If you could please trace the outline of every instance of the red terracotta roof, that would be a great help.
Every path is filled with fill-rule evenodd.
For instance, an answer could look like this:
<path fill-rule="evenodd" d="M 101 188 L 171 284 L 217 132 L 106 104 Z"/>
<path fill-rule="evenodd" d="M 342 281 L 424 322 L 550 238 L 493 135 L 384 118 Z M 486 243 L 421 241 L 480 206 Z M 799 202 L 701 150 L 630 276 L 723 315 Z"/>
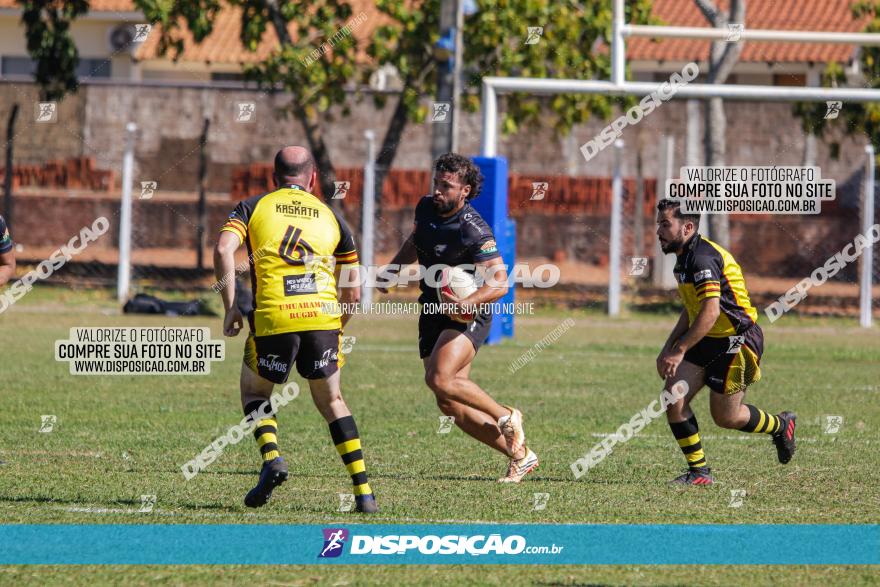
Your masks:
<path fill-rule="evenodd" d="M 90 0 L 90 12 L 132 12 L 139 11 L 131 0 Z M 16 0 L 0 0 L 0 8 L 21 8 Z"/>
<path fill-rule="evenodd" d="M 772 0 L 747 3 L 745 28 L 760 29 L 805 30 L 836 32 L 863 32 L 866 21 L 853 19 L 851 7 L 853 0 Z M 850 45 L 756 42 L 746 42 L 740 58 L 740 62 L 847 62 L 852 57 L 855 47 Z M 659 41 L 643 38 L 632 38 L 627 40 L 627 60 L 655 60 L 659 61 L 708 60 L 711 41 L 679 39 L 667 39 Z M 700 27 L 707 27 L 708 23 L 692 0 L 654 0 L 653 14 L 666 25 Z M 727 0 L 722 0 L 719 5 L 727 7 Z"/>
<path fill-rule="evenodd" d="M 256 51 L 248 51 L 240 41 L 241 8 L 227 6 L 215 17 L 213 33 L 199 44 L 193 43 L 192 36 L 184 26 L 179 32 L 186 42 L 179 61 L 204 62 L 235 64 L 256 62 L 266 58 L 278 45 L 278 38 L 272 26 L 268 26 Z M 375 29 L 389 20 L 386 16 L 375 9 L 373 2 L 366 0 L 348 0 L 352 10 L 350 21 L 365 13 L 366 19 L 352 27 L 352 34 L 359 44 L 358 61 L 367 60 L 365 49 Z M 151 34 L 135 54 L 136 58 L 142 60 L 159 59 L 158 46 L 159 34 Z M 289 29 L 292 37 L 296 38 L 296 30 L 292 25 Z M 316 39 L 315 49 L 326 39 Z"/>
<path fill-rule="evenodd" d="M 747 2 L 746 28 L 862 32 L 866 21 L 853 19 L 851 7 L 854 0 L 775 0 Z M 213 34 L 197 46 L 183 26 L 182 33 L 186 43 L 180 60 L 232 64 L 253 62 L 265 58 L 277 45 L 277 38 L 270 26 L 256 52 L 247 51 L 240 43 L 240 8 L 226 7 L 215 20 Z M 855 48 L 849 45 L 757 42 L 747 42 L 742 53 L 740 62 L 848 62 Z M 701 40 L 669 39 L 658 41 L 642 38 L 633 38 L 627 40 L 627 56 L 629 60 L 683 61 L 708 58 L 710 42 Z M 667 25 L 707 27 L 707 22 L 692 0 L 654 0 L 653 14 Z M 364 11 L 368 18 L 352 31 L 361 45 L 360 59 L 367 59 L 362 50 L 377 27 L 387 21 L 370 0 L 350 0 L 353 18 Z M 91 0 L 91 11 L 130 12 L 137 10 L 132 0 Z M 158 59 L 158 35 L 153 34 L 138 50 L 136 56 L 140 59 Z M 0 0 L 0 8 L 18 8 L 16 0 Z M 726 8 L 728 0 L 718 0 L 719 5 Z"/>

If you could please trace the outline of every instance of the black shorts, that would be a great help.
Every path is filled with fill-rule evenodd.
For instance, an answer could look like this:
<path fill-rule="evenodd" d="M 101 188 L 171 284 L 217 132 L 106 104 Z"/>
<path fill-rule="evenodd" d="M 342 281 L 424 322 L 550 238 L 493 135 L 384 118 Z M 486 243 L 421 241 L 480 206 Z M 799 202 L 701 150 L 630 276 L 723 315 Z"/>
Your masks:
<path fill-rule="evenodd" d="M 466 324 L 455 321 L 443 314 L 435 314 L 421 313 L 419 319 L 418 328 L 419 338 L 418 342 L 420 357 L 425 358 L 432 354 L 436 343 L 443 331 L 449 329 L 463 333 L 474 346 L 476 352 L 488 337 L 492 319 L 491 313 L 478 314 L 472 322 Z"/>
<path fill-rule="evenodd" d="M 763 333 L 759 325 L 754 325 L 741 334 L 722 338 L 705 337 L 685 354 L 684 360 L 703 368 L 705 384 L 713 391 L 726 394 L 738 393 L 761 378 L 760 362 L 763 352 Z"/>
<path fill-rule="evenodd" d="M 324 379 L 335 373 L 344 363 L 344 358 L 340 352 L 340 330 L 321 330 L 284 333 L 266 336 L 256 336 L 251 331 L 245 344 L 244 361 L 252 371 L 274 383 L 285 383 L 295 361 L 297 371 L 304 379 Z"/>

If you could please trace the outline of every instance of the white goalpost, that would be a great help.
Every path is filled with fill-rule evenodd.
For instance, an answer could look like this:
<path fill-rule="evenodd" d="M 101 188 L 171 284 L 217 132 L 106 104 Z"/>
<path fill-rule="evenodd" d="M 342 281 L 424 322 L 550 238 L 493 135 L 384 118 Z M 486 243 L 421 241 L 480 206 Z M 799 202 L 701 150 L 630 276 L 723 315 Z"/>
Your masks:
<path fill-rule="evenodd" d="M 625 81 L 625 38 L 634 37 L 726 40 L 729 34 L 727 30 L 712 28 L 636 25 L 627 24 L 624 19 L 624 0 L 612 0 L 611 80 L 587 80 L 499 77 L 484 77 L 482 81 L 482 129 L 481 156 L 492 157 L 497 155 L 498 95 L 509 93 L 529 93 L 539 95 L 566 93 L 643 97 L 658 91 L 662 83 Z M 859 88 L 783 87 L 760 85 L 723 85 L 688 83 L 677 88 L 671 99 L 708 98 L 718 97 L 727 100 L 757 100 L 787 102 L 819 102 L 830 101 L 853 102 L 880 102 L 880 90 Z M 743 30 L 738 32 L 739 41 L 763 41 L 809 43 L 832 43 L 865 46 L 880 46 L 880 33 L 863 33 L 775 30 Z M 621 249 L 619 224 L 616 230 L 613 212 L 609 248 L 609 314 L 613 316 L 619 313 L 621 289 L 618 253 Z M 864 252 L 860 275 L 860 324 L 866 328 L 871 326 L 872 253 L 869 246 Z M 862 228 L 873 226 L 873 149 L 870 149 L 867 170 L 872 174 L 867 177 L 865 203 L 862 207 Z M 612 210 L 621 210 L 622 189 L 612 189 Z M 621 167 L 615 154 L 614 186 L 622 181 Z M 614 149 L 618 154 L 623 145 L 615 144 Z"/>

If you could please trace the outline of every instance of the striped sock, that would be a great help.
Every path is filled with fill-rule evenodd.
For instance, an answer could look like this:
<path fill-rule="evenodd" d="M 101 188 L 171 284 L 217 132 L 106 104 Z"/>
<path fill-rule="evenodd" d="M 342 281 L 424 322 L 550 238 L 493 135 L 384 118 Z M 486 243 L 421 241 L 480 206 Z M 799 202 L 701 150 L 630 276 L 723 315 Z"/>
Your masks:
<path fill-rule="evenodd" d="M 277 422 L 274 416 L 262 419 L 258 421 L 254 433 L 256 441 L 261 453 L 263 462 L 268 462 L 280 456 L 277 443 Z M 268 400 L 252 401 L 244 409 L 246 415 L 251 414 L 263 405 Z"/>
<path fill-rule="evenodd" d="M 757 433 L 776 434 L 781 428 L 781 421 L 777 416 L 770 414 L 751 405 L 745 404 L 750 413 L 750 417 L 748 423 L 739 429 L 744 432 L 753 433 Z"/>
<path fill-rule="evenodd" d="M 372 491 L 368 482 L 364 459 L 361 447 L 361 443 L 354 418 L 351 415 L 337 419 L 329 424 L 331 436 L 337 450 L 351 477 L 355 496 L 361 496 L 372 495 Z"/>
<path fill-rule="evenodd" d="M 707 466 L 707 462 L 704 456 L 697 421 L 694 414 L 689 419 L 683 422 L 673 423 L 669 424 L 673 434 L 687 461 L 690 469 L 702 468 Z"/>

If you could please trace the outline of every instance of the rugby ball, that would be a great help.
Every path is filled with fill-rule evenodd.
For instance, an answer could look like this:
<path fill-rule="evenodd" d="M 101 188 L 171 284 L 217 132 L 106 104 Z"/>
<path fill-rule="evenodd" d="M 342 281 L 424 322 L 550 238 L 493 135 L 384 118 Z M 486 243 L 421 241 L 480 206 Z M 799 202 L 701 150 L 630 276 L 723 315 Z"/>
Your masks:
<path fill-rule="evenodd" d="M 459 267 L 449 266 L 443 268 L 438 283 L 437 292 L 439 301 L 443 303 L 444 299 L 441 294 L 443 293 L 454 296 L 459 299 L 463 299 L 469 296 L 478 290 L 475 279 L 473 274 Z M 463 323 L 470 323 L 474 318 L 474 314 L 465 314 L 460 317 L 456 316 L 448 316 L 454 320 Z"/>

